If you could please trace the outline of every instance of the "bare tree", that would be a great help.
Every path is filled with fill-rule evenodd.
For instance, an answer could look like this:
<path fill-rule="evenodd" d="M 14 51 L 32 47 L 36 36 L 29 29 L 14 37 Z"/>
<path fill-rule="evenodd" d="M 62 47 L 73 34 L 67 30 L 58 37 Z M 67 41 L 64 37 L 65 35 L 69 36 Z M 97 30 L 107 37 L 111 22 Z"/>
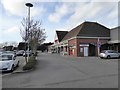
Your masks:
<path fill-rule="evenodd" d="M 31 47 L 31 48 L 34 54 L 35 53 L 36 53 L 37 48 L 38 44 L 40 44 L 44 42 L 46 37 L 45 31 L 46 30 L 42 28 L 42 22 L 36 21 L 31 20 L 31 24 L 30 22 L 31 26 L 29 32 L 29 40 Z"/>
<path fill-rule="evenodd" d="M 8 42 L 2 42 L 4 43 L 0 43 L 0 47 L 2 48 L 6 46 L 8 46 Z"/>
<path fill-rule="evenodd" d="M 21 21 L 22 26 L 20 30 L 21 38 L 22 36 L 23 41 L 25 41 L 25 54 L 27 49 L 27 45 L 28 33 L 28 19 L 27 18 L 23 18 L 22 23 Z M 25 60 L 27 64 L 27 57 L 25 57 Z"/>
<path fill-rule="evenodd" d="M 26 41 L 27 41 L 28 37 L 28 22 L 27 18 L 23 18 L 22 23 L 21 21 L 22 27 L 20 30 L 20 33 L 23 40 Z"/>
<path fill-rule="evenodd" d="M 42 22 L 38 21 L 33 21 L 35 20 L 31 19 L 30 24 L 27 19 L 28 18 L 23 18 L 22 23 L 22 28 L 20 30 L 21 35 L 23 40 L 26 42 L 26 41 L 29 42 L 31 49 L 33 52 L 34 53 L 36 53 L 37 48 L 38 44 L 40 44 L 44 42 L 46 38 L 45 28 L 44 30 L 42 27 Z M 29 31 L 28 29 L 29 27 Z"/>
<path fill-rule="evenodd" d="M 13 45 L 11 46 L 17 47 L 18 43 L 14 41 L 9 42 L 9 45 Z"/>
<path fill-rule="evenodd" d="M 3 42 L 3 46 L 8 46 L 8 42 Z"/>

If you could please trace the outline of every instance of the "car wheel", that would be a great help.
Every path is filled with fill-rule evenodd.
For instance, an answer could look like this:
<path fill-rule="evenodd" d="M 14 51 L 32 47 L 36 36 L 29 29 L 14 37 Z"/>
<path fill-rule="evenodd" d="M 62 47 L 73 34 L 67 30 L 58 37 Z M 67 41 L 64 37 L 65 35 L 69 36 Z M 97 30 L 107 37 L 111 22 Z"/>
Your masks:
<path fill-rule="evenodd" d="M 11 72 L 15 71 L 14 70 L 14 65 L 12 65 Z"/>
<path fill-rule="evenodd" d="M 110 55 L 109 56 L 108 54 L 107 59 L 110 59 Z"/>
<path fill-rule="evenodd" d="M 118 58 L 120 59 L 120 55 Z"/>
<path fill-rule="evenodd" d="M 18 62 L 16 67 L 19 67 L 19 60 Z"/>

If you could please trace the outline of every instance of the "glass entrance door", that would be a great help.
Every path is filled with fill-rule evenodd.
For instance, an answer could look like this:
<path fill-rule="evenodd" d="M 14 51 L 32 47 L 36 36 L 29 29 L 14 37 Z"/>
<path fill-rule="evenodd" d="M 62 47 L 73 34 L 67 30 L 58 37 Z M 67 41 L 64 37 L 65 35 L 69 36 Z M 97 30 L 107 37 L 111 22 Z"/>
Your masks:
<path fill-rule="evenodd" d="M 88 56 L 88 47 L 84 47 L 84 56 Z"/>

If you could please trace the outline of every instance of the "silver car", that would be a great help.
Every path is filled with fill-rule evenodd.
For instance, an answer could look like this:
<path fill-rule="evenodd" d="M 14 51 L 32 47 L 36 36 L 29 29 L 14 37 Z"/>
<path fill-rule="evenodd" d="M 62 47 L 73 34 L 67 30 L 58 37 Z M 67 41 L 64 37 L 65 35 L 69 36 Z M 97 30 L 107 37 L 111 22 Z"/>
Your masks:
<path fill-rule="evenodd" d="M 115 58 L 120 58 L 120 53 L 116 52 L 118 51 L 112 50 L 106 50 L 102 51 L 99 55 L 100 58 L 108 58 L 106 59 Z"/>

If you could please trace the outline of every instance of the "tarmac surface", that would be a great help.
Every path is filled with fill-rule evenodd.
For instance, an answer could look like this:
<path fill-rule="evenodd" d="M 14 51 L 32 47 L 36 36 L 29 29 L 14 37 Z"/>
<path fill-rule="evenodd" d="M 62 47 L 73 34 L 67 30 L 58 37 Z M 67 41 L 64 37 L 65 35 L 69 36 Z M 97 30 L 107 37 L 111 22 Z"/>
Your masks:
<path fill-rule="evenodd" d="M 41 53 L 40 53 L 37 59 L 38 61 L 38 62 L 35 69 L 31 71 L 23 73 L 15 73 L 8 75 L 3 76 L 2 79 L 2 87 L 5 88 L 118 88 L 118 59 L 109 59 L 111 60 L 105 59 L 101 59 L 97 57 L 80 57 L 74 58 L 76 57 L 62 56 L 57 54 Z M 19 72 L 19 69 L 18 70 Z"/>

